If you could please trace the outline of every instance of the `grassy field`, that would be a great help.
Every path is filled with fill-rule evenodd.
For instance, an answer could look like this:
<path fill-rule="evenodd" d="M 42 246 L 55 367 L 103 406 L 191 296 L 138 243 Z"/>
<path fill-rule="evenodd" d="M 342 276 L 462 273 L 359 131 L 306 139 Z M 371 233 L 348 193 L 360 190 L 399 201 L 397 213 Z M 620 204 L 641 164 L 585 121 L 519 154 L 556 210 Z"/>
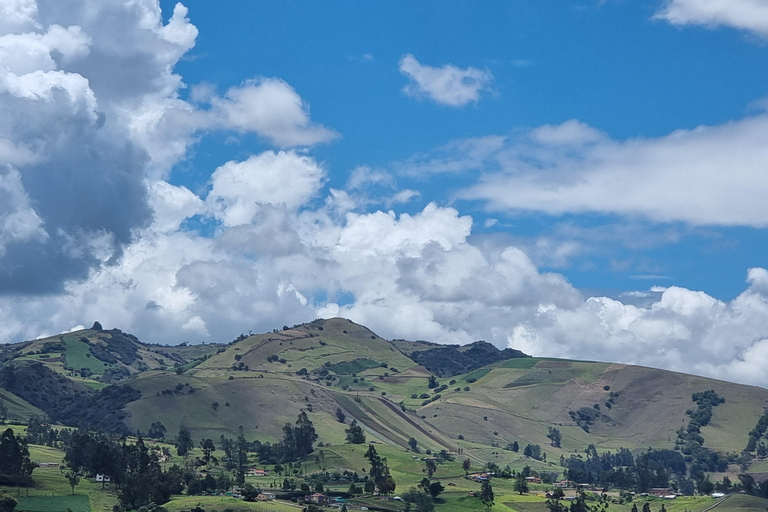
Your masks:
<path fill-rule="evenodd" d="M 72 496 L 72 491 L 61 470 L 53 468 L 36 468 L 33 474 L 36 484 L 33 488 L 21 490 L 18 510 L 22 512 L 67 512 L 68 508 L 75 512 L 110 512 L 118 497 L 109 489 L 102 489 L 101 484 L 83 478 Z M 447 512 L 478 512 L 485 509 L 479 499 L 469 494 L 479 492 L 481 484 L 465 478 L 461 462 L 463 457 L 457 457 L 455 461 L 439 464 L 433 478 L 445 485 L 445 490 L 438 500 L 436 510 Z M 765 511 L 768 500 L 746 496 L 733 495 L 721 501 L 708 497 L 682 497 L 672 500 L 641 498 L 634 500 L 640 509 L 647 500 L 653 512 L 658 512 L 663 502 L 668 512 L 701 512 L 713 506 L 717 512 L 729 512 L 739 510 Z M 237 512 L 264 511 L 283 512 L 300 510 L 296 504 L 287 502 L 245 502 L 240 499 L 222 496 L 177 496 L 164 506 L 170 512 L 184 512 L 200 506 L 208 512 Z M 363 475 L 369 466 L 364 454 L 369 445 L 336 444 L 332 446 L 319 447 L 308 460 L 300 465 L 301 473 L 355 471 Z M 418 485 L 423 476 L 425 453 L 416 454 L 401 447 L 378 443 L 374 445 L 380 456 L 386 459 L 392 475 L 397 483 L 395 497 Z M 514 492 L 514 481 L 497 478 L 492 481 L 497 502 L 493 510 L 513 510 L 519 512 L 546 512 L 544 492 L 549 488 L 545 485 L 531 485 L 530 492 L 520 495 Z M 537 471 L 560 471 L 556 464 L 533 461 L 513 452 L 493 450 L 483 445 L 474 445 L 464 442 L 462 447 L 473 460 L 470 472 L 482 469 L 481 460 L 493 460 L 501 465 L 510 464 L 513 469 L 520 470 L 525 464 Z M 394 511 L 402 511 L 402 502 L 368 497 L 350 501 L 351 507 L 370 506 L 382 507 Z M 56 462 L 63 458 L 63 452 L 52 448 L 34 445 L 29 448 L 33 459 L 42 462 Z M 265 478 L 251 477 L 247 481 L 257 487 L 270 487 L 273 481 L 281 481 L 279 476 Z M 631 504 L 610 503 L 610 510 L 617 512 L 630 512 Z M 326 490 L 346 491 L 349 483 L 326 485 Z M 16 497 L 16 489 L 4 488 L 6 493 Z"/>
<path fill-rule="evenodd" d="M 245 502 L 244 500 L 230 497 L 216 496 L 179 496 L 174 498 L 163 507 L 170 512 L 177 512 L 188 511 L 196 507 L 200 507 L 206 510 L 206 512 L 222 512 L 225 510 L 231 510 L 234 512 L 249 512 L 253 511 L 264 512 L 296 512 L 302 510 L 299 506 L 278 501 L 260 502 Z"/>
<path fill-rule="evenodd" d="M 70 510 L 73 512 L 91 512 L 88 495 L 79 495 L 59 496 L 32 496 L 28 497 L 22 496 L 16 498 L 18 502 L 16 509 L 21 512 L 67 512 Z"/>
<path fill-rule="evenodd" d="M 107 366 L 101 361 L 93 356 L 90 351 L 90 345 L 82 341 L 77 336 L 65 335 L 63 339 L 66 346 L 65 357 L 68 366 L 79 371 L 82 368 L 87 368 L 95 374 L 103 374 Z"/>
<path fill-rule="evenodd" d="M 141 398 L 127 405 L 127 426 L 146 432 L 152 422 L 162 421 L 171 439 L 183 424 L 190 426 L 196 446 L 203 438 L 236 437 L 241 425 L 248 441 L 278 442 L 285 424 L 294 422 L 301 411 L 307 412 L 324 445 L 303 465 L 306 471 L 351 469 L 360 473 L 368 466 L 362 455 L 368 445 L 345 445 L 345 430 L 354 417 L 381 454 L 387 457 L 400 494 L 420 482 L 424 462 L 406 449 L 410 438 L 415 438 L 422 451 L 447 449 L 469 458 L 476 469 L 487 461 L 521 470 L 526 465 L 539 472 L 563 473 L 558 458 L 584 452 L 588 444 L 596 445 L 598 450 L 672 448 L 677 430 L 687 422 L 686 410 L 692 408 L 691 393 L 714 388 L 727 401 L 714 409 L 711 423 L 702 430 L 706 446 L 725 452 L 740 452 L 768 400 L 768 390 L 659 370 L 615 364 L 525 357 L 494 363 L 462 375 L 437 379 L 447 388 L 437 391 L 428 387 L 429 373 L 396 348 L 425 349 L 418 343 L 388 342 L 364 327 L 339 318 L 248 337 L 226 346 L 211 346 L 198 353 L 211 357 L 188 363 L 189 370 L 177 374 L 171 367 L 176 357 L 173 347 L 144 347 L 139 350 L 149 370 L 134 376 L 128 383 L 141 392 Z M 468 495 L 480 486 L 464 478 L 458 461 L 440 466 L 436 476 L 448 486 L 440 510 L 481 510 L 478 500 Z M 542 512 L 542 488 L 522 496 L 514 494 L 511 481 L 495 480 L 497 508 L 531 512 Z M 64 336 L 68 365 L 102 371 L 79 336 L 104 336 L 103 332 L 87 330 Z M 29 497 L 72 494 L 59 470 L 37 469 L 33 475 L 38 484 Z M 91 512 L 107 512 L 115 502 L 115 496 L 84 480 L 75 492 L 87 498 Z M 708 498 L 684 499 L 665 502 L 668 512 L 697 512 L 716 504 Z M 573 421 L 569 412 L 584 408 L 600 412 L 587 432 Z M 35 412 L 32 406 L 0 390 L 0 398 L 18 414 Z M 716 506 L 721 512 L 760 504 L 735 496 Z M 31 453 L 37 461 L 58 462 L 64 454 L 35 446 Z M 547 458 L 536 462 L 521 455 L 526 444 L 539 444 Z M 562 447 L 552 447 L 546 434 L 553 425 L 562 433 Z M 209 508 L 223 511 L 232 498 L 207 497 Z M 184 510 L 191 501 L 179 497 L 169 510 Z M 26 349 L 26 358 L 39 358 L 35 342 Z M 756 460 L 752 470 L 766 470 L 768 461 Z M 611 504 L 611 510 L 630 512 L 628 505 Z M 336 421 L 337 408 L 347 416 L 344 423 Z M 520 447 L 519 453 L 505 449 L 515 441 Z M 261 510 L 256 503 L 242 509 Z M 655 512 L 662 502 L 650 503 Z M 101 383 L 83 382 L 95 388 Z"/>
<path fill-rule="evenodd" d="M 279 441 L 285 423 L 293 422 L 303 409 L 321 426 L 322 442 L 338 443 L 344 439 L 344 426 L 335 421 L 335 409 L 342 408 L 350 419 L 357 418 L 373 438 L 402 448 L 411 436 L 430 448 L 456 446 L 460 436 L 470 443 L 501 448 L 512 442 L 541 445 L 550 461 L 582 450 L 591 443 L 600 450 L 660 448 L 672 448 L 678 427 L 685 426 L 693 392 L 714 388 L 727 402 L 714 409 L 713 422 L 702 430 L 707 446 L 723 451 L 739 452 L 746 444 L 746 434 L 754 425 L 768 399 L 768 390 L 641 367 L 555 359 L 523 358 L 495 363 L 463 375 L 439 379 L 446 387 L 433 402 L 434 390 L 427 388 L 428 373 L 396 348 L 397 344 L 383 340 L 367 329 L 343 319 L 331 319 L 276 332 L 250 336 L 224 348 L 182 375 L 157 369 L 137 376 L 130 383 L 142 392 L 142 398 L 128 405 L 129 426 L 145 431 L 153 421 L 162 421 L 172 435 L 183 422 L 191 426 L 195 438 L 234 437 L 241 425 L 248 440 Z M 600 410 L 600 415 L 586 433 L 568 414 L 583 407 Z M 562 432 L 562 448 L 551 447 L 546 435 L 553 424 Z M 406 408 L 408 418 L 399 417 L 393 407 Z M 320 369 L 327 370 L 333 379 L 317 378 Z M 235 371 L 231 367 L 242 363 L 249 371 Z M 296 375 L 304 367 L 309 375 Z"/>

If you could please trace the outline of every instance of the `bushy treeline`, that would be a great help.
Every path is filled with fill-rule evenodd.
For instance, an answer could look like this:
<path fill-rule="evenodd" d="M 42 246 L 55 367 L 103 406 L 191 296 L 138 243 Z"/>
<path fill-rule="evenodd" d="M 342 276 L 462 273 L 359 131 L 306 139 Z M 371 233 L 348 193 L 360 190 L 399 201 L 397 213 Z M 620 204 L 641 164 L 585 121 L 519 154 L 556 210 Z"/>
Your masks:
<path fill-rule="evenodd" d="M 675 486 L 685 494 L 693 494 L 693 484 L 686 479 L 686 462 L 679 452 L 671 450 L 650 450 L 635 456 L 628 450 L 623 448 L 615 453 L 606 452 L 599 455 L 593 444 L 588 446 L 584 456 L 572 455 L 567 459 L 561 457 L 561 465 L 566 467 L 565 476 L 570 480 L 578 483 L 586 483 L 605 488 L 611 487 L 626 490 L 633 490 L 637 492 L 647 492 L 650 488 Z"/>
<path fill-rule="evenodd" d="M 713 415 L 712 409 L 725 401 L 713 389 L 692 394 L 692 401 L 697 404 L 697 409 L 685 411 L 690 418 L 688 425 L 684 428 L 680 428 L 677 432 L 676 449 L 682 453 L 686 461 L 690 466 L 689 475 L 698 482 L 702 482 L 706 477 L 705 472 L 723 472 L 727 470 L 729 459 L 718 453 L 704 447 L 705 440 L 701 433 L 701 427 L 708 425 Z"/>

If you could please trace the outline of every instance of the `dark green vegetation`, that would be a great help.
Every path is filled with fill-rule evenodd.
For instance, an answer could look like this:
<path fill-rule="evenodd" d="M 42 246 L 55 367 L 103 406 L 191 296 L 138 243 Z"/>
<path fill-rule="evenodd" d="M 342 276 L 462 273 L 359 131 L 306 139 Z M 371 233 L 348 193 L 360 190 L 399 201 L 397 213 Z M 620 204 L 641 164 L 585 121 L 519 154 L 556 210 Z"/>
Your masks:
<path fill-rule="evenodd" d="M 126 333 L 94 329 L 7 346 L 2 351 L 0 374 L 0 418 L 25 421 L 36 415 L 26 434 L 32 443 L 60 449 L 72 440 L 41 426 L 47 422 L 98 430 L 111 443 L 123 446 L 116 435 L 139 434 L 170 443 L 154 450 L 154 441 L 129 441 L 153 482 L 162 483 L 169 468 L 185 461 L 201 478 L 157 492 L 151 499 L 181 493 L 217 492 L 231 483 L 253 483 L 246 470 L 260 466 L 274 471 L 267 487 L 290 493 L 330 486 L 354 496 L 352 485 L 362 493 L 391 488 L 410 501 L 413 510 L 431 505 L 443 510 L 482 510 L 481 500 L 466 493 L 480 493 L 480 483 L 464 480 L 464 474 L 486 469 L 494 472 L 495 511 L 516 496 L 517 503 L 563 478 L 620 491 L 644 492 L 653 487 L 670 487 L 683 493 L 742 490 L 761 496 L 768 495 L 762 474 L 768 467 L 766 442 L 768 390 L 670 372 L 625 365 L 527 357 L 514 349 L 499 350 L 483 341 L 464 347 L 383 339 L 364 327 L 342 319 L 330 319 L 238 338 L 226 345 L 166 347 L 145 345 Z M 82 488 L 94 468 L 80 470 L 81 482 L 59 475 L 68 494 Z M 540 478 L 543 484 L 524 482 L 530 491 L 515 493 L 516 476 Z M 613 502 L 612 509 L 629 512 L 632 504 Z M 455 463 L 438 456 L 442 453 L 460 455 Z M 157 456 L 161 472 L 145 457 Z M 128 508 L 140 503 L 132 498 L 122 503 Z M 401 510 L 404 503 L 389 503 L 391 510 Z M 533 502 L 545 512 L 544 498 Z M 164 447 L 173 458 L 161 456 Z"/>
<path fill-rule="evenodd" d="M 420 351 L 415 351 L 410 354 L 412 359 L 434 374 L 440 377 L 450 377 L 470 372 L 488 364 L 511 359 L 529 357 L 520 351 L 509 348 L 500 351 L 490 343 L 480 341 L 466 346 L 443 346 Z"/>

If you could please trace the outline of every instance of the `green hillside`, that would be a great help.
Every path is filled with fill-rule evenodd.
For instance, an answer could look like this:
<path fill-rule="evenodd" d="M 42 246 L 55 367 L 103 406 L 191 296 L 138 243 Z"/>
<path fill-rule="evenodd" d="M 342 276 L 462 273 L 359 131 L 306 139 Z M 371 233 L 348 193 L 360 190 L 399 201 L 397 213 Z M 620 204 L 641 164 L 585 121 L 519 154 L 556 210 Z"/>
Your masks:
<path fill-rule="evenodd" d="M 424 461 L 410 449 L 414 440 L 422 453 L 444 451 L 459 456 L 456 461 L 439 465 L 438 476 L 447 487 L 437 510 L 481 510 L 480 502 L 468 494 L 477 490 L 478 484 L 464 478 L 461 461 L 466 458 L 476 469 L 493 465 L 562 478 L 561 458 L 582 457 L 589 444 L 602 452 L 627 448 L 638 458 L 650 449 L 675 449 L 680 427 L 687 427 L 697 406 L 691 395 L 712 389 L 721 401 L 711 408 L 711 418 L 699 430 L 704 447 L 729 458 L 729 465 L 706 474 L 714 482 L 727 477 L 734 483 L 745 470 L 759 480 L 768 466 L 768 458 L 740 456 L 752 430 L 768 404 L 768 390 L 672 372 L 628 365 L 528 357 L 516 351 L 500 351 L 483 342 L 456 348 L 403 340 L 387 341 L 361 325 L 337 317 L 250 336 L 241 336 L 226 345 L 164 347 L 146 345 L 120 331 L 89 330 L 6 346 L 0 371 L 0 397 L 10 419 L 24 419 L 33 415 L 120 432 L 147 433 L 154 422 L 163 423 L 171 440 L 183 425 L 189 428 L 196 445 L 203 439 L 236 438 L 241 429 L 247 441 L 280 443 L 285 427 L 305 411 L 318 434 L 317 444 L 323 447 L 303 463 L 302 472 L 363 471 L 365 446 L 345 443 L 349 423 L 354 419 L 387 460 L 402 492 L 422 481 Z M 513 480 L 496 479 L 497 509 L 527 512 L 546 512 L 544 492 L 552 487 L 536 483 L 528 493 L 515 493 Z M 733 495 L 721 501 L 706 496 L 681 498 L 665 504 L 668 512 L 765 509 L 763 498 Z M 290 510 L 288 503 L 277 503 L 271 508 L 244 504 L 234 498 L 183 496 L 170 501 L 166 510 L 179 511 L 207 504 L 210 509 L 255 510 Z M 610 509 L 629 512 L 632 506 L 614 492 Z M 24 510 L 45 512 L 42 498 L 20 502 Z M 637 502 L 658 511 L 665 500 L 649 497 Z M 561 446 L 553 446 L 548 435 L 554 427 L 561 435 Z M 533 445 L 542 451 L 538 459 L 526 455 L 523 450 Z M 95 493 L 88 498 L 105 504 L 115 497 Z M 366 498 L 355 503 L 359 506 L 382 505 Z M 46 457 L 48 448 L 35 447 L 34 453 Z M 73 498 L 72 511 L 86 503 Z M 387 510 L 402 510 L 395 502 Z M 345 492 L 348 482 L 335 490 Z"/>
<path fill-rule="evenodd" d="M 250 438 L 273 440 L 280 438 L 282 425 L 302 410 L 310 411 L 314 420 L 328 425 L 323 435 L 336 439 L 343 434 L 343 426 L 332 417 L 339 407 L 384 441 L 401 446 L 412 436 L 433 447 L 504 446 L 513 442 L 542 445 L 550 460 L 593 444 L 600 449 L 673 448 L 677 430 L 687 422 L 686 410 L 692 408 L 691 393 L 714 388 L 726 401 L 714 411 L 712 422 L 702 430 L 707 447 L 728 453 L 743 450 L 748 434 L 768 403 L 768 390 L 666 371 L 626 365 L 547 359 L 525 358 L 499 361 L 465 374 L 438 379 L 439 388 L 428 388 L 429 372 L 406 355 L 399 347 L 434 349 L 434 344 L 386 341 L 365 328 L 343 319 L 320 320 L 290 329 L 251 336 L 232 343 L 182 375 L 159 369 L 139 374 L 129 382 L 142 392 L 142 398 L 128 405 L 130 427 L 145 430 L 153 421 L 161 421 L 173 432 L 184 422 L 204 436 L 232 435 L 241 424 Z M 562 431 L 562 448 L 551 447 L 547 435 L 550 425 Z M 581 408 L 596 411 L 588 426 L 572 418 Z"/>

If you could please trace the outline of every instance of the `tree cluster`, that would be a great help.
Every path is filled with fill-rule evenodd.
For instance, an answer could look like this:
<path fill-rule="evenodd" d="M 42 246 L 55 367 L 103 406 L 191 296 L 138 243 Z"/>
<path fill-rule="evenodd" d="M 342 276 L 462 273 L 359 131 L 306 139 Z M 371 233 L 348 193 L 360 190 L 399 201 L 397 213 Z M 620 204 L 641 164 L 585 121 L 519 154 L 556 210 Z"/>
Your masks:
<path fill-rule="evenodd" d="M 256 452 L 260 462 L 264 464 L 272 464 L 292 462 L 302 459 L 314 451 L 313 443 L 318 437 L 313 424 L 309 419 L 306 412 L 302 411 L 299 415 L 295 425 L 285 424 L 283 428 L 283 438 L 281 442 L 273 444 L 256 441 L 251 445 L 252 451 Z"/>
<path fill-rule="evenodd" d="M 633 489 L 637 492 L 646 492 L 653 487 L 669 487 L 671 483 L 682 484 L 685 479 L 686 471 L 685 460 L 679 452 L 671 450 L 649 450 L 636 457 L 627 449 L 622 448 L 616 453 L 605 452 L 599 455 L 593 444 L 585 450 L 586 457 L 574 454 L 567 459 L 561 457 L 561 464 L 567 468 L 565 472 L 568 479 L 582 483 L 588 483 L 605 488 L 613 487 L 625 490 Z M 686 486 L 680 485 L 681 489 Z"/>
<path fill-rule="evenodd" d="M 393 478 L 390 474 L 387 464 L 387 459 L 379 456 L 373 444 L 370 444 L 365 456 L 369 461 L 370 465 L 369 478 L 369 482 L 376 486 L 373 490 L 385 495 L 394 492 L 396 484 Z"/>
<path fill-rule="evenodd" d="M 21 437 L 17 437 L 14 433 L 12 429 L 8 428 L 0 435 L 0 485 L 19 486 L 29 486 L 34 484 L 31 474 L 36 465 L 31 462 L 28 449 L 27 440 Z"/>

